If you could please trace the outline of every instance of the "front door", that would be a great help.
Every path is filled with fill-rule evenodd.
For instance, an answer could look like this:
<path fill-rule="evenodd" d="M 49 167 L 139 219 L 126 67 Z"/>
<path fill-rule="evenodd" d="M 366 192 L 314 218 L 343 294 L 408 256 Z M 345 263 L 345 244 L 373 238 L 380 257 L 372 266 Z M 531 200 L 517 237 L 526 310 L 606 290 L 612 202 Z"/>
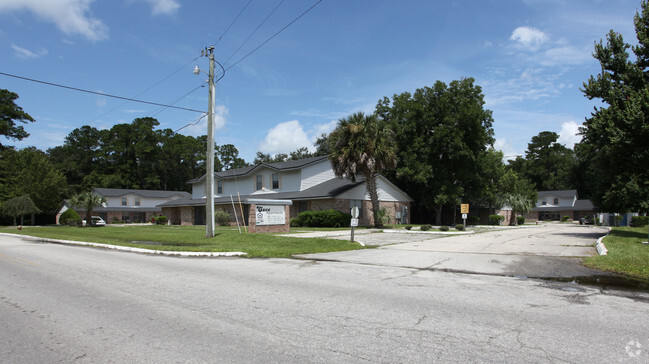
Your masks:
<path fill-rule="evenodd" d="M 206 211 L 205 206 L 195 206 L 194 209 L 194 225 L 205 225 L 205 217 Z"/>

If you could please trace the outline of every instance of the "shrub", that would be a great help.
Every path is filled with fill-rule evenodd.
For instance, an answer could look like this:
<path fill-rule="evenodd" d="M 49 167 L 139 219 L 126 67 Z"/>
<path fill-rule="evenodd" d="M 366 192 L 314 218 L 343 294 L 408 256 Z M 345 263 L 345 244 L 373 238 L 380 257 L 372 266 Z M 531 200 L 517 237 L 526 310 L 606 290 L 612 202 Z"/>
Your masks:
<path fill-rule="evenodd" d="M 524 225 L 525 223 L 525 217 L 521 216 L 517 216 L 517 224 L 520 225 Z"/>
<path fill-rule="evenodd" d="M 163 225 L 167 224 L 168 220 L 169 219 L 165 216 L 157 216 L 155 219 L 156 226 L 157 225 Z"/>
<path fill-rule="evenodd" d="M 648 225 L 649 223 L 649 216 L 632 216 L 631 221 L 631 225 L 634 227 L 643 227 Z"/>
<path fill-rule="evenodd" d="M 408 225 L 404 227 L 406 230 L 411 230 L 412 228 L 413 227 Z"/>
<path fill-rule="evenodd" d="M 69 209 L 62 213 L 60 217 L 59 222 L 61 225 L 67 225 L 67 220 L 72 219 L 80 220 L 80 216 L 76 211 L 72 209 Z"/>
<path fill-rule="evenodd" d="M 500 215 L 489 215 L 489 225 L 500 225 L 504 220 L 504 216 Z"/>
<path fill-rule="evenodd" d="M 68 218 L 67 220 L 66 218 L 65 224 L 69 226 L 79 226 L 79 228 L 82 224 L 82 220 L 79 218 Z"/>
<path fill-rule="evenodd" d="M 471 215 L 472 216 L 468 216 L 467 223 L 471 225 L 477 225 L 480 223 L 480 219 L 479 216 Z"/>
<path fill-rule="evenodd" d="M 290 227 L 300 227 L 300 222 L 299 218 L 295 217 L 297 218 L 291 218 L 289 221 Z"/>
<path fill-rule="evenodd" d="M 297 218 L 299 226 L 308 227 L 346 227 L 350 225 L 351 216 L 352 215 L 331 209 L 333 210 L 305 211 L 299 214 Z"/>
<path fill-rule="evenodd" d="M 449 227 L 447 226 L 440 226 L 440 231 L 449 231 Z"/>
<path fill-rule="evenodd" d="M 570 217 L 566 215 L 561 218 L 561 222 L 567 222 L 570 218 Z"/>
<path fill-rule="evenodd" d="M 427 231 L 431 229 L 431 225 L 422 225 L 420 228 L 421 231 Z"/>
<path fill-rule="evenodd" d="M 463 231 L 465 230 L 465 226 L 462 224 L 456 224 L 455 227 L 455 229 L 459 231 Z"/>
<path fill-rule="evenodd" d="M 214 213 L 214 220 L 217 225 L 222 226 L 229 226 L 230 224 L 231 218 L 231 214 L 228 212 L 224 210 L 215 210 Z"/>

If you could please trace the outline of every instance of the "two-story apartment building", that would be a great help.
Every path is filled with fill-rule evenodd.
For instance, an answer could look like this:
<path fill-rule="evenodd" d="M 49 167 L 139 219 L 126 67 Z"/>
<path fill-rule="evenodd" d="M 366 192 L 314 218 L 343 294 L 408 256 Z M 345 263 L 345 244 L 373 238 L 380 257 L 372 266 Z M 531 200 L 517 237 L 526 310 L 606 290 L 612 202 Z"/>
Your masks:
<path fill-rule="evenodd" d="M 537 191 L 538 199 L 535 207 L 531 209 L 529 213 L 525 216 L 526 219 L 541 220 L 552 220 L 559 221 L 564 215 L 576 221 L 583 217 L 589 216 L 592 217 L 595 213 L 595 208 L 590 200 L 578 199 L 577 190 L 556 190 L 554 191 Z"/>
<path fill-rule="evenodd" d="M 258 165 L 215 173 L 215 184 L 213 193 L 215 198 L 215 208 L 227 211 L 238 216 L 248 216 L 248 200 L 260 199 L 291 200 L 290 217 L 296 217 L 298 213 L 308 210 L 320 210 L 333 209 L 348 213 L 352 207 L 358 206 L 360 210 L 359 225 L 372 225 L 371 205 L 364 180 L 359 178 L 354 182 L 347 178 L 337 178 L 327 157 L 314 157 L 304 159 Z M 205 224 L 206 185 L 205 176 L 188 182 L 192 184 L 192 196 L 167 202 L 161 205 L 163 215 L 169 217 L 172 223 L 187 225 L 193 224 L 200 225 Z M 385 208 L 390 223 L 408 223 L 411 198 L 380 174 L 377 179 L 381 208 Z"/>
<path fill-rule="evenodd" d="M 147 222 L 151 220 L 153 216 L 161 214 L 161 208 L 157 206 L 176 199 L 192 196 L 188 192 L 182 191 L 173 191 L 151 190 L 99 188 L 95 188 L 92 192 L 105 197 L 106 203 L 102 206 L 96 207 L 93 211 L 93 215 L 99 216 L 109 223 L 116 221 L 120 221 L 133 223 L 138 222 Z M 63 206 L 57 215 L 57 224 L 58 218 L 66 209 L 70 208 L 69 204 L 66 200 Z M 85 213 L 85 209 L 74 208 L 82 217 Z"/>

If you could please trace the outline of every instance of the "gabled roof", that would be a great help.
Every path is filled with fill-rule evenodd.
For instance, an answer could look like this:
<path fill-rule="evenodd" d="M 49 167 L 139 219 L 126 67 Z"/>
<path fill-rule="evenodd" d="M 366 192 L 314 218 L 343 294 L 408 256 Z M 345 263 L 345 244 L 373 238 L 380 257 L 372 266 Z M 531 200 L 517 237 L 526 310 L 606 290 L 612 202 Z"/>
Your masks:
<path fill-rule="evenodd" d="M 100 188 L 96 188 L 92 190 L 95 193 L 105 197 L 120 197 L 125 195 L 132 194 L 138 195 L 142 197 L 149 198 L 169 198 L 175 196 L 185 197 L 189 197 L 192 195 L 185 191 L 174 191 L 152 190 L 126 189 Z"/>
<path fill-rule="evenodd" d="M 549 195 L 558 197 L 563 198 L 573 198 L 578 195 L 577 194 L 577 190 L 572 189 L 574 190 L 559 190 L 541 191 L 537 191 L 537 194 L 539 198 L 541 198 L 545 196 L 549 196 Z"/>
<path fill-rule="evenodd" d="M 274 193 L 270 193 L 247 195 L 241 196 L 243 202 L 248 199 L 299 200 L 303 200 L 332 198 L 344 192 L 365 182 L 363 178 L 358 178 L 355 183 L 346 178 L 334 178 L 302 191 L 297 191 Z M 205 198 L 199 199 L 192 199 L 190 195 L 189 197 L 181 198 L 158 205 L 158 207 L 189 206 L 194 206 L 205 205 Z M 229 195 L 227 196 L 215 198 L 215 204 L 231 203 L 231 199 Z"/>
<path fill-rule="evenodd" d="M 240 177 L 249 175 L 262 168 L 267 168 L 272 170 L 281 171 L 293 170 L 300 169 L 309 165 L 317 163 L 327 159 L 327 156 L 321 156 L 319 157 L 314 157 L 275 163 L 262 163 L 257 165 L 224 171 L 216 172 L 215 175 L 218 179 Z M 192 183 L 199 182 L 205 179 L 206 175 L 203 175 L 202 177 L 188 181 L 188 183 Z"/>

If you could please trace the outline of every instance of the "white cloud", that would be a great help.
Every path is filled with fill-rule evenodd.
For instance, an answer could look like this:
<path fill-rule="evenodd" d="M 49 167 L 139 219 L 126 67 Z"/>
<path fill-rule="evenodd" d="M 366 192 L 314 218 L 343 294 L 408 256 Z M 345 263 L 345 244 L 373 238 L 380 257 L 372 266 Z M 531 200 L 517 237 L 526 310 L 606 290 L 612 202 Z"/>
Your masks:
<path fill-rule="evenodd" d="M 583 136 L 578 135 L 580 125 L 573 121 L 562 122 L 561 129 L 559 132 L 558 142 L 564 145 L 568 148 L 573 149 L 575 144 L 580 142 Z"/>
<path fill-rule="evenodd" d="M 494 145 L 494 149 L 499 150 L 503 153 L 503 161 L 514 160 L 518 156 L 522 156 L 522 153 L 517 152 L 511 145 L 509 145 L 505 138 L 500 138 L 495 141 Z"/>
<path fill-rule="evenodd" d="M 520 46 L 529 50 L 535 51 L 539 49 L 542 44 L 548 40 L 548 37 L 541 31 L 535 28 L 523 26 L 515 29 L 512 34 L 510 40 L 516 41 Z"/>
<path fill-rule="evenodd" d="M 550 66 L 558 64 L 563 65 L 579 65 L 592 58 L 591 54 L 589 50 L 580 50 L 574 47 L 568 46 L 562 46 L 549 49 L 544 53 L 544 57 L 541 58 L 541 64 Z"/>
<path fill-rule="evenodd" d="M 196 136 L 207 135 L 207 116 L 204 114 L 202 114 L 194 120 L 190 122 L 178 132 L 186 135 Z M 214 131 L 220 130 L 225 126 L 227 119 L 227 115 L 229 114 L 229 110 L 226 106 L 222 105 L 216 105 L 214 112 Z"/>
<path fill-rule="evenodd" d="M 108 27 L 100 20 L 93 17 L 90 13 L 90 4 L 95 0 L 0 0 L 0 12 L 5 12 L 27 10 L 32 12 L 44 20 L 55 23 L 60 30 L 67 34 L 79 34 L 92 41 L 98 41 L 108 38 Z"/>
<path fill-rule="evenodd" d="M 16 45 L 12 44 L 11 46 L 12 48 L 15 52 L 16 57 L 20 58 L 21 59 L 32 59 L 39 58 L 46 55 L 48 53 L 46 49 L 41 49 L 41 50 L 37 52 L 33 52 L 27 49 L 20 47 Z"/>
<path fill-rule="evenodd" d="M 334 130 L 338 123 L 338 121 L 337 120 L 333 120 L 328 123 L 316 125 L 312 130 L 313 130 L 311 139 L 315 142 L 315 140 L 323 134 L 328 134 L 332 131 Z"/>
<path fill-rule="evenodd" d="M 278 124 L 269 131 L 265 139 L 261 144 L 259 148 L 261 152 L 271 154 L 284 153 L 288 153 L 302 147 L 309 147 L 309 149 L 313 149 L 312 143 L 298 120 L 293 120 Z"/>
<path fill-rule="evenodd" d="M 152 15 L 158 15 L 160 14 L 165 15 L 171 15 L 175 14 L 180 7 L 180 5 L 177 1 L 173 0 L 143 0 L 152 6 Z"/>

